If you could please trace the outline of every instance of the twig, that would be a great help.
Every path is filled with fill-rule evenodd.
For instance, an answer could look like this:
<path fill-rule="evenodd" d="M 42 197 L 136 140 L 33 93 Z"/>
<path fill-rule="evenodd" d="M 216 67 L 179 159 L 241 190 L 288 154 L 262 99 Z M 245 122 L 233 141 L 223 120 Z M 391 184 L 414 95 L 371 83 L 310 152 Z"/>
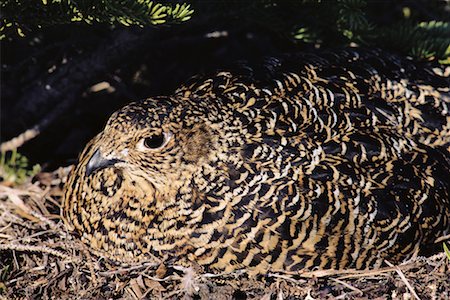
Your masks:
<path fill-rule="evenodd" d="M 11 227 L 12 223 L 13 222 L 7 222 L 9 223 L 1 228 L 0 229 L 0 233 Z M 5 214 L 6 214 L 6 210 L 0 217 L 0 221 L 1 220 L 3 219 Z"/>
<path fill-rule="evenodd" d="M 182 278 L 183 277 L 172 275 L 170 275 L 163 278 L 159 278 L 147 275 L 148 274 L 142 274 L 142 276 L 143 276 L 154 281 L 162 282 L 170 280 L 181 280 Z"/>
<path fill-rule="evenodd" d="M 49 233 L 53 233 L 55 231 L 51 230 L 42 230 L 44 231 L 39 231 L 30 235 L 17 237 L 17 235 L 14 240 L 10 241 L 13 243 L 24 242 L 28 242 L 32 239 L 42 235 L 45 235 Z"/>
<path fill-rule="evenodd" d="M 0 233 L 0 239 L 10 239 L 15 238 L 13 236 L 5 234 Z"/>
<path fill-rule="evenodd" d="M 359 296 L 362 296 L 363 294 L 363 292 L 359 289 L 341 280 L 334 278 L 330 278 L 331 280 L 336 282 L 348 288 L 353 291 L 357 292 Z"/>
<path fill-rule="evenodd" d="M 443 236 L 436 239 L 435 242 L 435 243 L 439 243 L 447 240 L 450 240 L 450 234 Z"/>
<path fill-rule="evenodd" d="M 386 264 L 391 267 L 395 268 L 397 273 L 405 284 L 411 293 L 415 298 L 416 300 L 420 300 L 419 296 L 417 295 L 415 291 L 406 278 L 404 274 L 401 269 L 397 266 L 395 266 L 389 262 L 387 261 L 385 261 Z"/>
<path fill-rule="evenodd" d="M 6 195 L 11 202 L 20 209 L 27 214 L 26 218 L 31 220 L 31 218 L 35 218 L 34 222 L 35 221 L 40 221 L 46 225 L 50 228 L 56 228 L 60 225 L 57 224 L 40 213 L 32 209 L 24 203 L 24 201 L 19 197 L 24 195 L 28 196 L 33 194 L 31 192 L 14 189 L 4 186 L 0 186 L 0 195 Z M 68 237 L 67 233 L 61 230 L 56 231 L 61 238 L 66 238 Z M 22 214 L 21 217 L 25 217 Z M 39 197 L 42 196 L 38 194 Z"/>
<path fill-rule="evenodd" d="M 239 276 L 245 273 L 247 271 L 245 270 L 239 270 L 237 271 L 222 273 L 215 274 L 209 273 L 202 274 L 201 277 L 208 278 L 214 278 L 231 275 L 238 276 Z"/>
<path fill-rule="evenodd" d="M 0 151 L 2 152 L 11 151 L 11 150 L 19 148 L 21 146 L 26 142 L 34 138 L 39 134 L 41 130 L 39 126 L 40 125 L 36 125 L 22 133 L 16 137 L 15 137 L 8 141 L 4 142 L 0 145 Z"/>
<path fill-rule="evenodd" d="M 4 142 L 0 145 L 0 152 L 11 151 L 20 147 L 27 142 L 36 137 L 51 124 L 63 113 L 69 108 L 73 101 L 61 101 L 58 105 L 45 116 L 35 125 L 24 132 L 15 137 L 8 141 Z"/>
<path fill-rule="evenodd" d="M 8 244 L 1 244 L 0 246 L 0 250 L 12 250 L 24 252 L 36 252 L 47 253 L 61 258 L 67 260 L 71 260 L 70 256 L 65 254 L 60 251 L 50 248 L 46 246 L 37 246 L 18 244 L 14 244 L 10 243 Z"/>
<path fill-rule="evenodd" d="M 378 275 L 391 272 L 398 270 L 393 267 L 387 267 L 378 269 L 370 270 L 358 270 L 354 269 L 342 270 L 322 270 L 298 273 L 292 272 L 286 274 L 296 275 L 307 278 L 314 278 L 343 275 L 338 278 L 340 279 L 356 277 L 365 277 L 369 276 Z M 408 269 L 412 268 L 416 266 L 416 264 L 409 264 L 405 265 L 401 265 L 396 268 L 403 269 Z"/>
<path fill-rule="evenodd" d="M 304 283 L 302 281 L 298 280 L 295 279 L 290 277 L 287 275 L 278 274 L 274 273 L 269 273 L 268 276 L 271 277 L 283 279 L 291 282 L 296 284 L 300 283 Z"/>

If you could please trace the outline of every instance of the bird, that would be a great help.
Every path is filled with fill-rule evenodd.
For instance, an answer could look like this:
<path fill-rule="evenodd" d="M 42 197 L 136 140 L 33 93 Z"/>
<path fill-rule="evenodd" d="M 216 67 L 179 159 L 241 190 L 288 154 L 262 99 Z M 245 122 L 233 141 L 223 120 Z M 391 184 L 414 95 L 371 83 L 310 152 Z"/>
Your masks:
<path fill-rule="evenodd" d="M 102 131 L 89 142 L 67 180 L 64 190 L 63 211 L 65 222 L 90 248 L 104 256 L 122 262 L 139 262 L 154 259 L 186 260 L 214 272 L 231 272 L 244 269 L 257 273 L 336 269 L 363 269 L 381 267 L 385 262 L 400 263 L 435 245 L 437 239 L 450 234 L 450 99 L 449 68 L 429 62 L 416 61 L 377 49 L 349 48 L 285 54 L 238 62 L 234 68 L 192 78 L 170 95 L 155 97 L 131 103 L 112 114 Z"/>

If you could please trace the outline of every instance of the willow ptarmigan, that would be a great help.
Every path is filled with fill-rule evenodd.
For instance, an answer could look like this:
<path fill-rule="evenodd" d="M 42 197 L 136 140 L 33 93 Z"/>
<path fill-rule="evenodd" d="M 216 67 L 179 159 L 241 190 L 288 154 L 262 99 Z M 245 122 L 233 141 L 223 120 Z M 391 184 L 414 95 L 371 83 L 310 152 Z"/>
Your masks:
<path fill-rule="evenodd" d="M 269 271 L 294 271 L 316 267 L 320 269 L 365 268 L 381 265 L 384 259 L 393 262 L 403 261 L 450 231 L 450 98 L 448 69 L 399 58 L 377 50 L 341 50 L 316 54 L 299 54 L 282 56 L 239 67 L 235 72 L 220 72 L 206 79 L 195 79 L 168 97 L 159 97 L 129 104 L 112 115 L 103 131 L 92 140 L 81 155 L 79 164 L 70 175 L 65 190 L 64 211 L 68 224 L 95 250 L 119 261 L 140 261 L 152 257 L 184 257 L 217 272 L 246 269 L 261 273 Z"/>

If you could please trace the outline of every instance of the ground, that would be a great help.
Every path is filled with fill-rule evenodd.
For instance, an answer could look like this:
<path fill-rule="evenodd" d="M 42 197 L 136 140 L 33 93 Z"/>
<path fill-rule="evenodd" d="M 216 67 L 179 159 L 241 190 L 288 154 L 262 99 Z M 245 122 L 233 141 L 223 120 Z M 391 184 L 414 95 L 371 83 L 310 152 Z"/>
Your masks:
<path fill-rule="evenodd" d="M 13 187 L 4 182 L 0 184 L 0 299 L 152 299 L 156 298 L 167 299 L 313 299 L 449 299 L 450 291 L 450 261 L 443 252 L 429 257 L 417 257 L 398 266 L 388 266 L 380 269 L 360 271 L 353 270 L 304 272 L 296 274 L 268 274 L 264 276 L 252 276 L 244 271 L 228 274 L 211 274 L 202 272 L 201 268 L 194 265 L 190 268 L 163 264 L 151 261 L 134 265 L 117 264 L 91 253 L 87 247 L 68 231 L 60 217 L 62 188 L 71 166 L 51 172 L 42 172 L 36 175 L 32 181 Z"/>

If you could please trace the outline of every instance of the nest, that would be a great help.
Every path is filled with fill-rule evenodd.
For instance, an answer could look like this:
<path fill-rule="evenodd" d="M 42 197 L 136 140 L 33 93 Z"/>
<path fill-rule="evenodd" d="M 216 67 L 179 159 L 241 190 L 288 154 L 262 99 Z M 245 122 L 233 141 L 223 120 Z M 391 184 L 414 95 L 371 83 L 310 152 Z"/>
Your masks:
<path fill-rule="evenodd" d="M 17 299 L 148 299 L 160 298 L 165 299 L 191 298 L 200 299 L 381 299 L 389 298 L 398 299 L 448 299 L 450 292 L 450 261 L 443 252 L 430 257 L 417 257 L 403 264 L 372 270 L 317 271 L 292 274 L 270 273 L 263 276 L 253 276 L 244 270 L 225 274 L 212 274 L 203 272 L 199 266 L 190 267 L 151 261 L 138 264 L 119 264 L 91 253 L 89 249 L 67 230 L 60 216 L 62 191 L 64 181 L 70 168 L 61 168 L 51 173 L 40 173 L 34 178 L 34 182 L 14 187 L 0 184 L 0 298 Z"/>

